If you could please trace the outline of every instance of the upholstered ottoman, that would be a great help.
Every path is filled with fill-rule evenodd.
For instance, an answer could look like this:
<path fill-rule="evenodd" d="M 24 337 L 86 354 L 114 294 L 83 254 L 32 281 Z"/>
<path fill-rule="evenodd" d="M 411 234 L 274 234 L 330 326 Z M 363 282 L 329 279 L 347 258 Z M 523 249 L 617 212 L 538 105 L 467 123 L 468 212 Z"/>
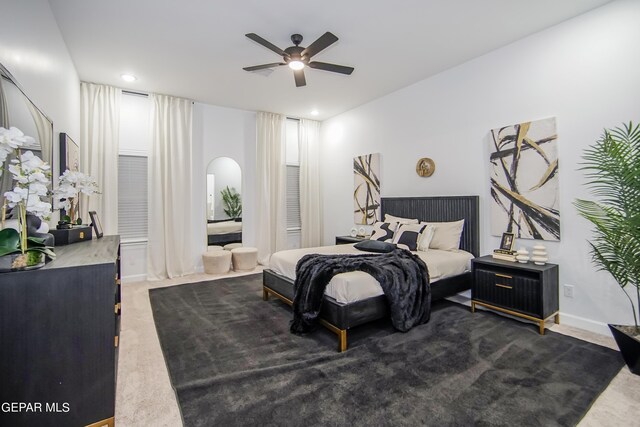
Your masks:
<path fill-rule="evenodd" d="M 212 251 L 205 252 L 202 256 L 204 268 L 205 273 L 210 274 L 222 274 L 227 273 L 230 269 L 232 256 L 231 252 L 223 250 L 216 250 Z"/>
<path fill-rule="evenodd" d="M 232 259 L 233 265 L 234 270 L 252 270 L 256 268 L 257 264 L 257 249 L 252 247 L 239 247 L 231 250 Z"/>
<path fill-rule="evenodd" d="M 215 245 L 209 245 L 207 249 L 207 251 L 215 251 L 224 250 L 223 246 Z"/>
<path fill-rule="evenodd" d="M 242 243 L 232 243 L 224 245 L 224 250 L 231 251 L 236 248 L 240 248 L 242 247 Z"/>

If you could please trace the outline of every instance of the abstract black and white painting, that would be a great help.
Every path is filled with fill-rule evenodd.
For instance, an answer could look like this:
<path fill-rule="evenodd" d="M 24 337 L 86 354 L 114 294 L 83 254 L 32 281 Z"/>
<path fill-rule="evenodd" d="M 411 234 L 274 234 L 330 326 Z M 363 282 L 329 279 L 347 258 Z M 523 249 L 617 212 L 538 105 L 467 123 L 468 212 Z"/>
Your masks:
<path fill-rule="evenodd" d="M 516 238 L 525 238 L 556 241 L 560 240 L 560 222 L 559 201 L 557 135 L 555 117 L 541 120 L 529 122 L 493 129 L 490 136 L 490 169 L 491 215 L 491 235 L 501 236 L 504 232 L 514 233 Z"/>
<path fill-rule="evenodd" d="M 355 224 L 373 224 L 380 220 L 381 210 L 380 181 L 379 177 L 380 171 L 380 154 L 376 153 L 354 157 L 354 218 Z"/>

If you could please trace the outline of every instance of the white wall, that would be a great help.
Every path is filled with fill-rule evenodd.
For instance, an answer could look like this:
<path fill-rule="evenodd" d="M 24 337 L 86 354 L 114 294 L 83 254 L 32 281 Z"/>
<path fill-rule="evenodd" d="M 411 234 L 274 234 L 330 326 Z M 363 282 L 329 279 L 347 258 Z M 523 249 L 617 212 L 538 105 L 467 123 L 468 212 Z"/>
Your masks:
<path fill-rule="evenodd" d="M 256 211 L 256 113 L 248 111 L 227 108 L 198 103 L 194 103 L 193 116 L 193 190 L 192 195 L 194 204 L 191 210 L 191 219 L 193 226 L 194 256 L 198 272 L 202 270 L 201 254 L 206 250 L 207 243 L 206 224 L 206 173 L 208 164 L 214 159 L 220 157 L 229 157 L 238 163 L 242 172 L 243 234 L 243 245 L 248 246 L 255 246 L 255 226 L 258 215 Z"/>
<path fill-rule="evenodd" d="M 572 203 L 575 198 L 590 196 L 582 185 L 584 178 L 577 170 L 582 150 L 598 138 L 603 128 L 618 126 L 623 122 L 640 120 L 640 89 L 638 43 L 640 39 L 640 1 L 622 0 L 610 4 L 497 50 L 324 122 L 322 126 L 323 149 L 322 153 L 325 217 L 325 243 L 332 243 L 335 235 L 348 234 L 353 225 L 352 202 L 352 158 L 357 155 L 381 152 L 382 196 L 481 195 L 481 253 L 486 254 L 499 245 L 499 238 L 489 235 L 488 135 L 491 128 L 553 116 L 557 118 L 559 141 L 561 216 L 561 243 L 546 242 L 551 261 L 560 264 L 561 308 L 563 322 L 605 333 L 605 323 L 630 323 L 632 318 L 628 302 L 613 280 L 605 273 L 596 272 L 590 261 L 589 249 L 586 240 L 590 234 L 590 225 L 577 215 Z M 421 157 L 432 157 L 436 164 L 436 173 L 430 178 L 421 178 L 415 172 L 415 163 Z M 562 284 L 575 285 L 574 296 L 571 300 L 563 296 Z M 515 246 L 532 248 L 534 240 L 521 240 Z"/>
<path fill-rule="evenodd" d="M 53 170 L 55 177 L 59 172 L 59 132 L 68 133 L 74 140 L 78 141 L 80 130 L 80 86 L 78 76 L 47 0 L 30 0 L 28 1 L 3 1 L 1 9 L 3 18 L 0 27 L 0 61 L 11 73 L 34 103 L 53 121 L 54 131 L 53 151 L 54 155 Z M 51 222 L 57 222 L 57 211 Z"/>

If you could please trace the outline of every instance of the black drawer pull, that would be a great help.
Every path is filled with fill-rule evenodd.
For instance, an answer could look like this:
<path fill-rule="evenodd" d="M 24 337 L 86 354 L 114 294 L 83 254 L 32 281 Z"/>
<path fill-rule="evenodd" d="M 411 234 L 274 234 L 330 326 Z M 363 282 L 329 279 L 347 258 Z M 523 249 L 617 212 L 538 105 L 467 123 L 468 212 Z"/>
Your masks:
<path fill-rule="evenodd" d="M 495 284 L 495 286 L 507 289 L 512 289 L 512 286 L 509 286 L 501 284 Z"/>
<path fill-rule="evenodd" d="M 509 279 L 512 279 L 512 276 L 507 275 L 503 274 L 495 273 L 495 276 Z"/>

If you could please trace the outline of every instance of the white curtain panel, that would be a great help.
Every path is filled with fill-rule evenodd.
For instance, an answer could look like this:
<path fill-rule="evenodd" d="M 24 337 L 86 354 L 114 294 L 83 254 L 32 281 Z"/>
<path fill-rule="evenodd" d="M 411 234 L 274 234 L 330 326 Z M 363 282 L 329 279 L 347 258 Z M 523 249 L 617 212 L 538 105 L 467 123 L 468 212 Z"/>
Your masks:
<path fill-rule="evenodd" d="M 320 156 L 319 141 L 320 123 L 313 120 L 301 119 L 299 123 L 299 150 L 300 172 L 300 203 L 301 225 L 301 247 L 316 247 L 322 245 L 323 233 L 322 201 L 320 171 Z"/>
<path fill-rule="evenodd" d="M 257 171 L 258 193 L 258 229 L 257 236 L 258 260 L 260 264 L 267 265 L 271 254 L 277 251 L 285 249 L 287 244 L 286 223 L 286 183 L 285 130 L 286 116 L 260 111 L 257 115 Z"/>
<path fill-rule="evenodd" d="M 164 95 L 152 94 L 151 99 L 151 149 L 148 161 L 149 202 L 148 237 L 148 280 L 155 280 L 177 277 L 193 273 L 195 268 L 192 252 L 192 225 L 188 219 L 192 206 L 192 101 Z"/>
<path fill-rule="evenodd" d="M 96 211 L 100 219 L 105 235 L 118 234 L 118 166 L 119 144 L 119 126 L 121 95 L 121 89 L 109 86 L 81 82 L 81 132 L 79 140 L 80 148 L 80 171 L 90 175 L 95 179 L 100 189 L 100 194 L 94 194 L 89 197 L 81 195 L 80 215 L 88 224 L 89 218 L 88 211 Z"/>

